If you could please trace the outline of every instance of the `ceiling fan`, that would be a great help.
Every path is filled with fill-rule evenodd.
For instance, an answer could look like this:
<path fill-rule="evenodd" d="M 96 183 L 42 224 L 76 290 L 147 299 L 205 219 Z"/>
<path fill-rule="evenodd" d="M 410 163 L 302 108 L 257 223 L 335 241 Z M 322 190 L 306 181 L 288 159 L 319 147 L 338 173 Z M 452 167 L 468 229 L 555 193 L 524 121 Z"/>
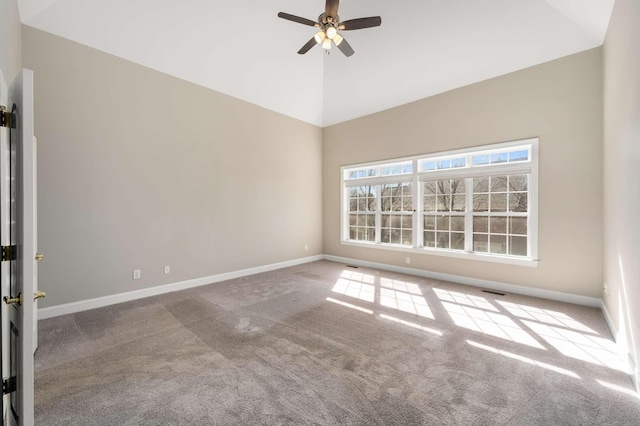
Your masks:
<path fill-rule="evenodd" d="M 325 50 L 329 50 L 334 43 L 344 55 L 348 57 L 354 54 L 354 51 L 347 41 L 337 32 L 340 31 L 354 30 L 380 26 L 382 21 L 380 16 L 362 18 L 340 21 L 338 14 L 339 0 L 326 0 L 325 11 L 318 18 L 317 22 L 304 18 L 282 12 L 278 13 L 278 17 L 305 25 L 321 29 L 296 53 L 304 54 L 317 44 L 321 44 Z"/>

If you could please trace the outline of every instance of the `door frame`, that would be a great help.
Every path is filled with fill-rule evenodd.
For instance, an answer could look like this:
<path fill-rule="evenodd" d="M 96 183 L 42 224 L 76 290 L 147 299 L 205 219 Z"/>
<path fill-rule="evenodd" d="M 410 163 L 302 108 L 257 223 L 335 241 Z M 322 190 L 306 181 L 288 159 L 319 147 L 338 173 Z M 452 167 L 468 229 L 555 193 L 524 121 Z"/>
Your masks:
<path fill-rule="evenodd" d="M 7 85 L 0 69 L 2 104 L 12 113 L 16 104 L 16 117 L 10 117 L 10 127 L 2 129 L 2 141 L 0 156 L 0 187 L 3 191 L 0 200 L 2 217 L 0 223 L 3 244 L 12 246 L 6 259 L 1 262 L 2 318 L 2 379 L 15 380 L 15 387 L 11 386 L 11 394 L 2 397 L 2 408 L 3 424 L 10 426 L 18 424 L 29 426 L 34 424 L 34 343 L 33 332 L 37 322 L 34 299 L 37 276 L 35 212 L 35 161 L 33 72 L 24 68 L 11 84 Z"/>

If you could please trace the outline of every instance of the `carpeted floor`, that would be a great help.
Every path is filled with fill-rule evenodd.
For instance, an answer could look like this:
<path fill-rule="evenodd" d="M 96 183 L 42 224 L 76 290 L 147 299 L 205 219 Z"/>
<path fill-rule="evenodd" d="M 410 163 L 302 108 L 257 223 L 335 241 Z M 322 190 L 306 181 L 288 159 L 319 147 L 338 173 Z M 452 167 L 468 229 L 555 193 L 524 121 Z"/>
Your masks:
<path fill-rule="evenodd" d="M 408 425 L 640 425 L 640 404 L 599 310 L 515 295 L 494 295 L 471 287 L 322 261 L 66 316 L 40 321 L 39 348 L 36 354 L 36 425 L 154 425 L 297 424 Z"/>

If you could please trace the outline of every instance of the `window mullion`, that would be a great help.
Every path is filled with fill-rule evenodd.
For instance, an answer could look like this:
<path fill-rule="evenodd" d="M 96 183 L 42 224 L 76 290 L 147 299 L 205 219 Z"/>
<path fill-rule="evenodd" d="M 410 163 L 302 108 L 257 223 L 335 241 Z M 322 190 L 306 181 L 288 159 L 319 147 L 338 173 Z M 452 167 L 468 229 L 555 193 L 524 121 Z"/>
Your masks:
<path fill-rule="evenodd" d="M 422 213 L 422 188 L 419 181 L 418 170 L 418 160 L 413 160 L 413 189 L 412 193 L 413 199 L 413 208 L 412 223 L 414 231 L 413 234 L 412 243 L 415 248 L 422 246 L 423 232 L 423 221 L 419 217 Z"/>
<path fill-rule="evenodd" d="M 465 216 L 465 243 L 464 250 L 467 252 L 473 252 L 473 178 L 465 178 L 465 199 L 466 203 Z"/>
<path fill-rule="evenodd" d="M 375 223 L 375 242 L 380 244 L 381 240 L 381 195 L 382 185 L 376 185 L 376 200 Z"/>
<path fill-rule="evenodd" d="M 341 240 L 349 240 L 349 231 L 348 233 L 349 225 L 349 218 L 350 210 L 348 197 L 349 191 L 346 189 L 344 183 L 341 187 L 341 210 L 342 214 L 341 223 Z"/>

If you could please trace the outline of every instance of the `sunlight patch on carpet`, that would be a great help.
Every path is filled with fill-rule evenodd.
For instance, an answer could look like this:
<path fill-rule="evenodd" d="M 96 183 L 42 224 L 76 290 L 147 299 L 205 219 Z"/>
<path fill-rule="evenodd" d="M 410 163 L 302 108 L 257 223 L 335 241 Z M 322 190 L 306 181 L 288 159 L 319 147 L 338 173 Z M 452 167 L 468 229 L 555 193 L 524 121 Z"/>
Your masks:
<path fill-rule="evenodd" d="M 326 300 L 332 303 L 340 305 L 349 308 L 365 313 L 369 314 L 373 314 L 373 311 L 368 309 L 363 308 L 349 303 L 344 302 L 328 297 L 327 296 Z"/>
<path fill-rule="evenodd" d="M 610 340 L 599 337 L 562 328 L 539 323 L 527 320 L 521 321 L 541 337 L 549 344 L 565 356 L 628 373 L 628 369 L 623 357 L 619 354 L 615 343 Z"/>
<path fill-rule="evenodd" d="M 440 336 L 444 335 L 441 331 L 426 327 L 420 325 L 415 323 L 404 320 L 391 316 L 384 314 L 380 314 L 379 317 L 383 319 L 398 323 L 409 327 L 423 331 Z"/>
<path fill-rule="evenodd" d="M 496 301 L 513 315 L 519 318 L 532 320 L 552 325 L 555 325 L 572 329 L 577 331 L 597 334 L 599 334 L 592 329 L 568 316 L 567 314 L 555 311 L 528 306 L 504 301 Z"/>
<path fill-rule="evenodd" d="M 547 370 L 575 378 L 580 379 L 578 375 L 572 371 L 549 364 L 535 360 L 531 358 L 485 345 L 470 340 L 466 340 L 468 344 L 477 348 L 494 353 L 499 355 L 543 368 Z"/>

